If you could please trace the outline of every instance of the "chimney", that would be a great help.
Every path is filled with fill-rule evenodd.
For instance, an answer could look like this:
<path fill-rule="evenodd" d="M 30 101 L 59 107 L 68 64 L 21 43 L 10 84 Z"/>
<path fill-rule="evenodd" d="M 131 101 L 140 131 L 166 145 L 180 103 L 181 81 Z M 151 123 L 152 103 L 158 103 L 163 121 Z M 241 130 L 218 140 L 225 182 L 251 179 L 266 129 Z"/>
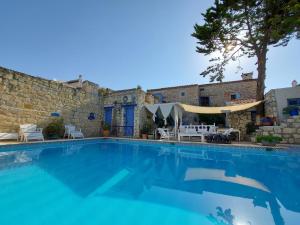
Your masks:
<path fill-rule="evenodd" d="M 293 80 L 292 83 L 292 87 L 296 87 L 298 84 L 296 80 Z"/>
<path fill-rule="evenodd" d="M 251 73 L 243 73 L 242 76 L 241 74 L 242 80 L 248 80 L 253 79 L 253 72 L 249 72 Z"/>
<path fill-rule="evenodd" d="M 81 75 L 79 75 L 78 79 L 80 87 L 82 87 L 83 81 L 83 76 Z"/>

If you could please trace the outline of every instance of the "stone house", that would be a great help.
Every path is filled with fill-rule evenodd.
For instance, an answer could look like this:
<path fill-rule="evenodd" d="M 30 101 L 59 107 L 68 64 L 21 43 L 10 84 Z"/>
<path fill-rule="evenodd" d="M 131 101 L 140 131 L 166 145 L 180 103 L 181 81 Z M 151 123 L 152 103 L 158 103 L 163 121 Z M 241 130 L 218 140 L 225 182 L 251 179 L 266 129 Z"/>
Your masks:
<path fill-rule="evenodd" d="M 254 102 L 256 98 L 257 83 L 257 79 L 253 79 L 253 75 L 251 72 L 246 74 L 242 74 L 242 79 L 237 81 L 205 84 L 198 85 L 198 84 L 180 86 L 152 89 L 146 91 L 154 96 L 155 96 L 157 101 L 162 103 L 165 102 L 179 102 L 192 105 L 203 106 L 221 106 L 245 103 Z M 254 109 L 241 113 L 235 113 L 230 115 L 231 119 L 231 126 L 240 129 L 242 133 L 243 138 L 246 134 L 246 125 L 248 122 L 255 121 L 256 114 Z M 189 113 L 184 113 L 184 123 L 188 124 L 199 123 L 198 115 Z M 239 119 L 235 120 L 237 116 Z"/>
<path fill-rule="evenodd" d="M 296 144 L 300 144 L 300 116 L 291 116 L 283 114 L 283 109 L 288 106 L 296 106 L 300 107 L 300 86 L 294 85 L 296 86 L 286 88 L 274 89 L 270 90 L 265 96 L 265 114 L 270 117 L 275 118 L 277 123 L 276 126 L 264 126 L 260 127 L 256 134 L 259 135 L 274 135 L 283 138 L 282 143 Z"/>
<path fill-rule="evenodd" d="M 18 132 L 19 124 L 34 123 L 41 127 L 46 127 L 48 123 L 52 120 L 54 115 L 60 115 L 64 120 L 65 124 L 71 123 L 82 129 L 86 137 L 99 136 L 101 133 L 101 128 L 104 123 L 111 125 L 113 134 L 121 136 L 130 136 L 139 137 L 142 124 L 145 119 L 144 105 L 156 102 L 179 102 L 193 105 L 208 106 L 222 106 L 237 102 L 250 101 L 255 98 L 256 88 L 256 79 L 252 79 L 252 74 L 243 75 L 243 80 L 237 81 L 199 85 L 197 84 L 148 90 L 149 91 L 145 92 L 139 88 L 116 91 L 100 87 L 96 84 L 92 82 L 83 80 L 81 75 L 75 80 L 63 82 L 44 79 L 40 77 L 36 77 L 0 67 L 0 132 Z M 232 119 L 232 125 L 238 128 L 244 129 L 245 125 L 251 118 L 251 112 L 245 112 L 245 115 L 239 115 L 239 120 Z M 198 116 L 194 114 L 187 114 L 186 117 L 194 122 L 200 122 L 194 119 Z"/>
<path fill-rule="evenodd" d="M 142 125 L 142 121 L 143 119 L 142 114 L 143 108 L 145 104 L 153 104 L 154 100 L 153 96 L 149 95 L 139 88 L 135 88 L 133 89 L 122 90 L 114 91 L 110 91 L 106 93 L 103 97 L 104 101 L 103 110 L 104 108 L 104 116 L 103 123 L 109 124 L 111 127 L 111 131 L 113 135 L 120 136 L 130 136 L 139 137 L 140 133 L 140 128 Z"/>
<path fill-rule="evenodd" d="M 283 109 L 288 106 L 300 106 L 300 86 L 297 86 L 293 87 L 283 88 L 277 89 L 273 89 L 266 93 L 265 98 L 265 115 L 277 119 L 277 123 L 279 124 L 286 119 L 286 117 L 283 113 Z"/>

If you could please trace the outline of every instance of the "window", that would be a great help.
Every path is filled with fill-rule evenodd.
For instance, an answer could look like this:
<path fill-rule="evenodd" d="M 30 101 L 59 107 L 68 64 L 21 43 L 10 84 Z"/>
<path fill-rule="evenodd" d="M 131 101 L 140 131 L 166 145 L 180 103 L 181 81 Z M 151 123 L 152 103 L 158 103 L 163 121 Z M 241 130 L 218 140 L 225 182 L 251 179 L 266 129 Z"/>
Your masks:
<path fill-rule="evenodd" d="M 295 98 L 291 99 L 287 99 L 288 103 L 288 106 L 300 106 L 300 98 Z"/>
<path fill-rule="evenodd" d="M 157 99 L 158 99 L 158 103 L 162 103 L 166 101 L 164 101 L 164 96 L 160 93 L 156 93 L 152 95 Z"/>
<path fill-rule="evenodd" d="M 240 93 L 233 93 L 235 94 L 231 94 L 231 100 L 241 99 L 240 98 Z"/>
<path fill-rule="evenodd" d="M 181 95 L 182 97 L 185 96 L 185 92 L 181 92 Z"/>
<path fill-rule="evenodd" d="M 252 122 L 256 122 L 256 111 L 251 111 L 251 120 Z"/>
<path fill-rule="evenodd" d="M 209 106 L 210 105 L 210 101 L 209 97 L 200 97 L 199 101 L 199 105 L 202 106 Z"/>

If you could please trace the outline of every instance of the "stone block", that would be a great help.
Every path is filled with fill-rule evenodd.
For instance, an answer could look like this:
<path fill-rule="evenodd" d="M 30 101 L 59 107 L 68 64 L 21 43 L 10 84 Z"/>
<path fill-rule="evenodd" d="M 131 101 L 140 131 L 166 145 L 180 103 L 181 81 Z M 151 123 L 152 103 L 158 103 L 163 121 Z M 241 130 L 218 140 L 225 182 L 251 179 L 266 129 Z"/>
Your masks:
<path fill-rule="evenodd" d="M 295 122 L 294 124 L 293 122 L 293 127 L 296 128 L 300 128 L 300 122 Z"/>
<path fill-rule="evenodd" d="M 288 141 L 288 143 L 293 144 L 295 143 L 295 139 L 293 138 L 289 138 Z"/>
<path fill-rule="evenodd" d="M 294 128 L 283 128 L 283 131 L 281 131 L 285 134 L 292 134 L 296 132 L 296 129 Z"/>
<path fill-rule="evenodd" d="M 296 139 L 300 139 L 300 134 L 293 134 L 293 137 Z"/>

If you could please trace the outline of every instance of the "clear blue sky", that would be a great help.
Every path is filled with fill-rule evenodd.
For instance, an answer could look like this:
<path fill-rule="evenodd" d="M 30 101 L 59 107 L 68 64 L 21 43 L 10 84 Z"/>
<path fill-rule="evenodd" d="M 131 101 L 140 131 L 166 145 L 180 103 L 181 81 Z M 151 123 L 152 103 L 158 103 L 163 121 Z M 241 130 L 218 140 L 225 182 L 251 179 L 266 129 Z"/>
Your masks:
<path fill-rule="evenodd" d="M 193 26 L 196 22 L 201 23 L 201 13 L 212 4 L 211 0 L 97 0 L 50 0 L 1 0 L 0 26 L 1 30 L 0 41 L 0 65 L 19 71 L 51 79 L 66 80 L 77 78 L 78 74 L 83 74 L 84 78 L 97 83 L 102 86 L 118 89 L 123 89 L 135 87 L 139 84 L 145 89 L 167 86 L 209 82 L 207 78 L 198 75 L 208 64 L 208 58 L 195 53 L 195 40 L 190 35 L 193 31 Z M 292 80 L 297 78 L 300 83 L 300 41 L 292 41 L 288 47 L 271 49 L 268 56 L 267 80 L 266 84 L 268 89 L 273 88 L 290 86 Z M 240 73 L 236 74 L 235 66 L 230 65 L 226 73 L 226 80 L 240 79 Z M 241 65 L 245 68 L 244 72 L 255 71 L 254 60 L 244 60 Z"/>

